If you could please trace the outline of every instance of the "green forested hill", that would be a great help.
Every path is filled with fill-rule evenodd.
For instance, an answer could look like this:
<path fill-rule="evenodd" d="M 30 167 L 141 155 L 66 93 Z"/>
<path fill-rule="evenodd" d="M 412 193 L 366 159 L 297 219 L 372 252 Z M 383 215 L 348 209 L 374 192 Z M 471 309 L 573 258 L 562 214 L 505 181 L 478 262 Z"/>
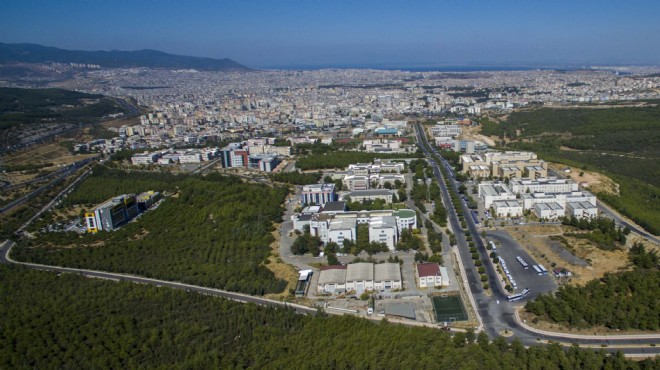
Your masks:
<path fill-rule="evenodd" d="M 604 326 L 612 329 L 625 330 L 631 329 L 655 331 L 660 330 L 660 297 L 657 290 L 660 285 L 659 255 L 654 251 L 647 251 L 643 244 L 637 243 L 630 249 L 630 259 L 635 267 L 632 271 L 609 273 L 600 279 L 591 281 L 584 286 L 564 285 L 554 295 L 542 294 L 525 305 L 526 310 L 539 316 L 540 318 L 578 328 L 598 326 Z"/>
<path fill-rule="evenodd" d="M 655 235 L 660 233 L 660 164 L 660 100 L 646 102 L 646 106 L 605 108 L 599 107 L 589 107 L 574 109 L 561 109 L 545 108 L 511 113 L 502 123 L 496 124 L 487 120 L 482 120 L 482 132 L 487 135 L 496 135 L 511 140 L 504 149 L 532 150 L 543 159 L 603 173 L 620 185 L 620 195 L 604 194 L 595 194 L 601 199 Z"/>
<path fill-rule="evenodd" d="M 108 51 L 100 50 L 90 51 L 62 49 L 35 44 L 23 43 L 10 44 L 6 43 L 0 43 L 0 63 L 12 62 L 43 63 L 51 62 L 95 64 L 109 68 L 122 68 L 141 67 L 175 69 L 194 69 L 210 71 L 248 71 L 252 70 L 228 58 L 220 59 L 186 56 L 170 54 L 159 51 L 146 49 L 133 51 L 124 51 L 114 50 Z"/>
<path fill-rule="evenodd" d="M 0 88 L 0 130 L 6 129 L 22 125 L 49 122 L 85 123 L 97 121 L 103 116 L 110 114 L 124 112 L 125 110 L 112 100 L 98 94 L 89 94 L 56 88 L 42 89 Z"/>
<path fill-rule="evenodd" d="M 22 241 L 13 253 L 17 259 L 49 264 L 130 273 L 253 294 L 281 292 L 286 285 L 286 281 L 278 280 L 263 264 L 270 253 L 270 244 L 273 240 L 273 222 L 281 222 L 282 204 L 288 189 L 243 183 L 238 178 L 216 175 L 202 176 L 174 176 L 170 174 L 152 174 L 141 172 L 126 172 L 97 167 L 92 175 L 71 194 L 68 201 L 87 205 L 86 209 L 110 197 L 129 192 L 136 193 L 149 190 L 174 192 L 156 209 L 143 214 L 136 222 L 132 222 L 113 232 L 102 232 L 80 236 L 75 233 L 54 233 L 38 234 L 37 238 Z"/>
<path fill-rule="evenodd" d="M 239 303 L 192 293 L 129 283 L 116 283 L 84 278 L 75 275 L 33 271 L 14 266 L 0 266 L 0 368 L 14 369 L 33 368 L 111 369 L 138 368 L 185 369 L 236 368 L 283 369 L 533 369 L 655 369 L 660 365 L 657 359 L 638 362 L 627 360 L 621 355 L 608 355 L 603 352 L 571 348 L 566 351 L 557 344 L 526 349 L 518 342 L 509 345 L 501 338 L 490 343 L 483 333 L 477 336 L 458 334 L 453 337 L 438 330 L 372 322 L 352 317 L 318 317 L 300 316 L 290 311 Z"/>

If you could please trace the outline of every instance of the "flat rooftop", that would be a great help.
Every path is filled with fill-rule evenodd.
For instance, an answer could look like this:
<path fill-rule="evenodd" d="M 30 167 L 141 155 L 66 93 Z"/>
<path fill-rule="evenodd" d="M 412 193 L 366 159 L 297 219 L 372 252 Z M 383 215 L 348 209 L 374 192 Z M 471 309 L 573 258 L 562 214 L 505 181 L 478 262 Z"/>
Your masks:
<path fill-rule="evenodd" d="M 515 200 L 499 200 L 492 203 L 495 208 L 500 207 L 522 207 L 522 205 L 519 201 Z"/>
<path fill-rule="evenodd" d="M 335 186 L 335 184 L 309 184 L 303 186 L 303 192 L 330 192 L 334 190 Z"/>
<path fill-rule="evenodd" d="M 374 268 L 374 281 L 401 281 L 401 269 L 398 263 L 383 263 L 381 264 L 376 264 Z"/>
<path fill-rule="evenodd" d="M 370 196 L 385 196 L 392 195 L 395 193 L 394 192 L 390 190 L 385 190 L 378 189 L 374 190 L 358 190 L 349 192 L 347 195 L 351 197 Z"/>
<path fill-rule="evenodd" d="M 563 210 L 563 208 L 559 204 L 554 202 L 549 202 L 551 203 L 538 203 L 534 205 L 534 207 L 540 210 L 553 210 L 551 211 L 559 210 Z"/>
<path fill-rule="evenodd" d="M 326 202 L 324 206 L 323 207 L 323 212 L 341 212 L 345 210 L 346 208 L 346 202 L 342 201 L 335 201 L 331 202 Z"/>
<path fill-rule="evenodd" d="M 372 263 L 352 263 L 347 266 L 346 275 L 345 277 L 346 281 L 373 281 L 374 277 L 374 268 Z"/>
<path fill-rule="evenodd" d="M 566 204 L 574 209 L 592 209 L 597 208 L 595 204 L 594 206 L 592 203 L 585 201 L 581 201 L 583 202 L 571 202 Z"/>

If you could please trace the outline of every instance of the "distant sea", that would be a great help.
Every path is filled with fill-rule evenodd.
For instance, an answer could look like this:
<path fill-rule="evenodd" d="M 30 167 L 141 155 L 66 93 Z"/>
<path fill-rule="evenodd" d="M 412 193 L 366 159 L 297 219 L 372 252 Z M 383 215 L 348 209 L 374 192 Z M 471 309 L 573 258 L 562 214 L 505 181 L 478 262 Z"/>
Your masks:
<path fill-rule="evenodd" d="M 550 65 L 444 65 L 434 66 L 378 65 L 301 65 L 297 66 L 286 66 L 267 68 L 265 69 L 294 70 L 310 70 L 333 69 L 363 69 L 386 70 L 396 70 L 414 72 L 469 72 L 492 71 L 517 71 L 540 70 L 574 70 L 590 68 L 586 66 Z"/>

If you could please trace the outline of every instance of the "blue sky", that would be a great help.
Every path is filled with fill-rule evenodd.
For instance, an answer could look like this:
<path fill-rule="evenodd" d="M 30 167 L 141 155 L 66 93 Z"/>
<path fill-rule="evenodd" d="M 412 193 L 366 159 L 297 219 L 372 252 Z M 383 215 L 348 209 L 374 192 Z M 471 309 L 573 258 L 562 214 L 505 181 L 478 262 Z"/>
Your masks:
<path fill-rule="evenodd" d="M 609 1 L 574 0 L 570 1 L 530 0 L 473 1 L 449 0 L 272 0 L 268 1 L 154 0 L 79 0 L 4 0 L 0 8 L 0 42 L 29 42 L 64 48 L 90 50 L 109 49 L 132 50 L 148 48 L 179 54 L 214 57 L 228 57 L 252 67 L 355 65 L 403 65 L 412 66 L 456 64 L 573 63 L 601 64 L 632 63 L 660 64 L 660 0 Z"/>

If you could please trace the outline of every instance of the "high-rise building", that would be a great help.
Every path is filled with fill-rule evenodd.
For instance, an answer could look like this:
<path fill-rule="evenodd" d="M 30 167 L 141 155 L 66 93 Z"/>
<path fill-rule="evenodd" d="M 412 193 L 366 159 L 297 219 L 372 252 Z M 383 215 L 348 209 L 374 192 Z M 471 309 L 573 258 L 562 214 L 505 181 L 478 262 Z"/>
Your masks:
<path fill-rule="evenodd" d="M 98 206 L 91 212 L 85 213 L 85 217 L 88 232 L 106 231 L 110 231 L 114 230 L 121 225 L 129 221 L 138 214 L 138 207 L 135 195 L 131 194 L 125 194 L 112 198 Z"/>

